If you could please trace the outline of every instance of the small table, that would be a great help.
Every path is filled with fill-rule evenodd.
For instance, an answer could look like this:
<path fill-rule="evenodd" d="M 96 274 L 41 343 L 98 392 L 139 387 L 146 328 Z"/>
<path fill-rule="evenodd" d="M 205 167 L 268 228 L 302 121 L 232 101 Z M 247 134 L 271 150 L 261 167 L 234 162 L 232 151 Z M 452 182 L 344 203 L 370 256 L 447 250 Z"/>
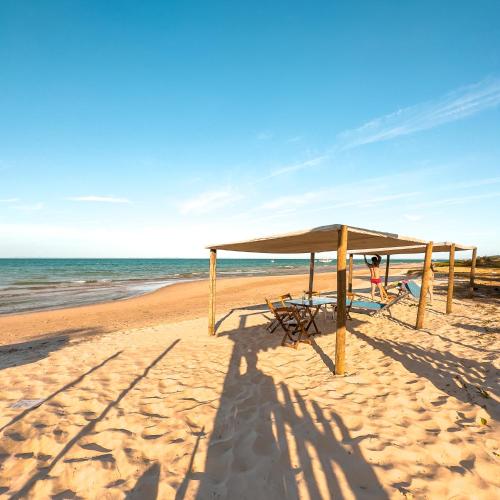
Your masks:
<path fill-rule="evenodd" d="M 299 307 L 305 308 L 310 319 L 306 327 L 306 332 L 313 324 L 316 334 L 321 334 L 315 322 L 315 318 L 319 311 L 322 306 L 327 305 L 336 305 L 338 299 L 327 297 L 310 297 L 312 298 L 295 299 L 287 300 L 286 303 Z"/>

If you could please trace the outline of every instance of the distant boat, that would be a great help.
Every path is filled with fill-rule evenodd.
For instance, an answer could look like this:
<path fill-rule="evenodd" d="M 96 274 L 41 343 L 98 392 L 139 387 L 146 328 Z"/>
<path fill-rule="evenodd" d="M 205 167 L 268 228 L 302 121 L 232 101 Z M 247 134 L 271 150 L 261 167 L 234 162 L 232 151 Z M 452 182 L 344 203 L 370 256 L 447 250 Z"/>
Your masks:
<path fill-rule="evenodd" d="M 271 263 L 274 263 L 275 261 L 276 260 L 271 260 Z"/>
<path fill-rule="evenodd" d="M 322 258 L 324 259 L 318 259 L 318 262 L 325 263 L 330 263 L 334 260 L 332 259 Z"/>

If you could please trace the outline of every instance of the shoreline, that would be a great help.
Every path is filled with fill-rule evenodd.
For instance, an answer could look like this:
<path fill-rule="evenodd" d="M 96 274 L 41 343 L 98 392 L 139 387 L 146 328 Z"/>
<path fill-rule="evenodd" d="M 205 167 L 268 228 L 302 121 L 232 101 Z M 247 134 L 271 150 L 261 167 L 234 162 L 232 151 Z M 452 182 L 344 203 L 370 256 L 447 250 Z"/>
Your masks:
<path fill-rule="evenodd" d="M 69 302 L 66 304 L 57 304 L 46 306 L 35 306 L 11 312 L 0 312 L 0 319 L 14 316 L 45 312 L 56 311 L 118 302 L 132 299 L 148 295 L 171 286 L 200 281 L 206 281 L 209 277 L 201 277 L 197 278 L 187 278 L 177 279 L 164 278 L 160 279 L 151 278 L 124 280 L 117 280 L 125 285 L 138 281 L 143 282 L 144 285 L 150 285 L 155 281 L 161 282 L 160 285 L 141 290 L 129 289 L 124 296 L 113 296 L 111 292 L 116 291 L 110 286 L 108 296 L 104 296 L 93 301 Z M 218 273 L 217 280 L 227 279 L 267 277 L 288 277 L 308 275 L 308 271 L 287 273 L 271 273 L 267 274 L 267 271 L 257 274 L 238 273 L 219 271 Z M 392 269 L 398 269 L 403 268 L 408 269 L 412 268 L 417 263 L 399 262 L 391 266 Z M 321 267 L 315 270 L 315 276 L 323 274 L 328 274 L 335 273 L 335 269 L 323 269 Z M 353 268 L 356 272 L 365 268 L 364 264 L 354 264 Z M 72 281 L 70 283 L 93 283 L 95 282 L 80 281 L 76 282 Z M 110 285 L 115 283 L 111 281 Z M 84 287 L 81 291 L 85 291 Z"/>
<path fill-rule="evenodd" d="M 188 319 L 206 318 L 208 310 L 208 279 L 184 282 L 166 286 L 152 292 L 119 300 L 94 304 L 0 316 L 0 345 L 13 344 L 53 336 L 88 336 L 134 328 L 173 323 Z M 219 316 L 234 308 L 246 306 L 253 303 L 256 295 L 264 302 L 265 297 L 275 297 L 288 292 L 294 295 L 302 294 L 308 285 L 308 274 L 302 273 L 291 275 L 240 277 L 222 277 L 217 280 L 217 315 Z M 336 273 L 325 272 L 315 275 L 315 289 L 320 291 L 329 290 L 335 291 L 336 285 Z M 353 283 L 355 287 L 369 286 L 368 276 L 357 269 L 355 273 Z M 390 274 L 392 279 L 405 273 L 410 267 L 394 266 Z"/>
<path fill-rule="evenodd" d="M 109 298 L 109 297 L 91 302 L 83 302 L 78 304 L 58 305 L 40 308 L 28 309 L 16 312 L 8 313 L 0 313 L 0 318 L 10 317 L 22 315 L 27 315 L 36 313 L 57 311 L 61 310 L 86 307 L 95 305 L 99 305 L 118 302 L 132 299 L 151 294 L 159 290 L 167 288 L 174 285 L 197 281 L 201 281 L 204 279 L 192 279 L 178 280 L 177 282 L 163 283 L 154 289 L 139 291 L 123 297 Z"/>

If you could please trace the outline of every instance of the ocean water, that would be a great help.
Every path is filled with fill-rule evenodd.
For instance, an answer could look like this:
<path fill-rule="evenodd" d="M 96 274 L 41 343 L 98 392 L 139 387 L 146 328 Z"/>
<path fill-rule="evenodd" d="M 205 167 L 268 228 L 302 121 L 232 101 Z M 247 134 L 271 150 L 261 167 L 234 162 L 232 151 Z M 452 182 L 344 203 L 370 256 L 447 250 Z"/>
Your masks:
<path fill-rule="evenodd" d="M 122 299 L 152 291 L 165 286 L 184 281 L 204 279 L 208 276 L 208 259 L 0 259 L 0 315 L 81 305 Z M 297 273 L 307 271 L 310 261 L 303 259 L 221 259 L 217 261 L 218 276 L 253 276 Z M 332 268 L 332 264 L 318 263 L 318 270 Z"/>
<path fill-rule="evenodd" d="M 117 300 L 146 293 L 168 285 L 185 281 L 204 279 L 208 277 L 208 259 L 0 259 L 0 315 L 73 306 Z M 217 263 L 217 276 L 249 276 L 293 274 L 309 271 L 309 259 L 230 259 L 218 258 Z M 316 272 L 334 271 L 335 267 L 335 260 L 328 262 L 316 261 Z"/>

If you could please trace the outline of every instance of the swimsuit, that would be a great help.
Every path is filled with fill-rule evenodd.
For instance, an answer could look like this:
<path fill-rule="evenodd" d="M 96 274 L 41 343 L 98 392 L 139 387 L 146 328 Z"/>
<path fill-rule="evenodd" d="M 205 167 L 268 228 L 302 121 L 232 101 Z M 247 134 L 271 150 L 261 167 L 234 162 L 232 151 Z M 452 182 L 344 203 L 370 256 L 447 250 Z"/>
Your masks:
<path fill-rule="evenodd" d="M 381 278 L 371 278 L 370 282 L 373 284 L 381 284 Z"/>

